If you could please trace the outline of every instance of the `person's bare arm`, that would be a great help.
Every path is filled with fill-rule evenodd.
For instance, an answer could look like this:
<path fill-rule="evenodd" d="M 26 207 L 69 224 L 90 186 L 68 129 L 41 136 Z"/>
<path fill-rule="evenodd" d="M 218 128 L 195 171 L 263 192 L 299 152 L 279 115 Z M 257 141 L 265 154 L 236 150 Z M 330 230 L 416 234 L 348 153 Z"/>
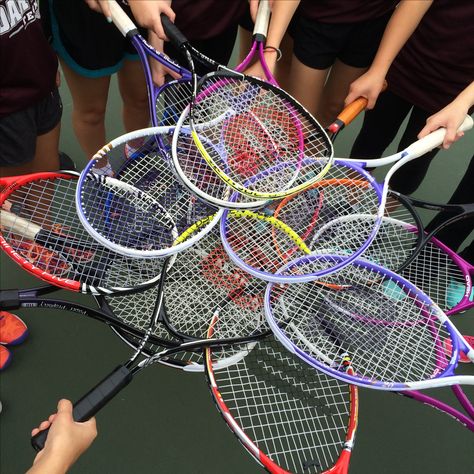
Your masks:
<path fill-rule="evenodd" d="M 32 436 L 45 429 L 50 428 L 44 448 L 36 456 L 32 466 L 27 472 L 27 474 L 65 474 L 83 452 L 87 450 L 97 435 L 96 423 L 94 418 L 82 423 L 75 422 L 72 415 L 72 403 L 68 400 L 59 400 L 57 413 L 50 416 L 48 420 L 41 423 L 39 427 L 32 430 Z"/>
<path fill-rule="evenodd" d="M 266 45 L 272 47 L 265 50 L 264 54 L 266 62 L 273 75 L 275 70 L 278 53 L 276 49 L 278 49 L 284 36 L 290 22 L 301 0 L 276 0 L 272 2 L 272 12 L 267 37 Z M 246 71 L 244 73 L 265 79 L 265 75 L 261 65 L 257 63 Z"/>
<path fill-rule="evenodd" d="M 425 126 L 418 135 L 419 139 L 442 127 L 447 129 L 443 144 L 443 148 L 448 149 L 452 143 L 456 141 L 464 135 L 464 132 L 456 132 L 468 113 L 469 109 L 474 105 L 474 81 L 465 89 L 449 104 L 441 110 L 428 118 Z"/>
<path fill-rule="evenodd" d="M 349 93 L 345 100 L 346 105 L 361 96 L 368 99 L 367 109 L 373 109 L 378 96 L 382 90 L 384 81 L 387 73 L 391 65 L 395 58 L 414 31 L 432 4 L 434 0 L 402 0 L 397 7 L 388 23 L 375 57 L 368 71 L 351 84 Z"/>

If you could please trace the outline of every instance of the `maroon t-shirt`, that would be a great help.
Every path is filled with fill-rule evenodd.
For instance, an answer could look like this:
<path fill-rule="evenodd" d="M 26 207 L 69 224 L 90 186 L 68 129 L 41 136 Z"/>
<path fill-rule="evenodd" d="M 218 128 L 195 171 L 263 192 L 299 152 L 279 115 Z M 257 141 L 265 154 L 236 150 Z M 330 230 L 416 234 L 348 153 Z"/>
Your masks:
<path fill-rule="evenodd" d="M 415 31 L 396 58 L 387 75 L 387 80 L 391 91 L 429 113 L 435 113 L 447 105 L 465 88 L 474 80 L 474 0 L 435 0 Z"/>
<path fill-rule="evenodd" d="M 229 28 L 236 25 L 245 11 L 249 6 L 248 0 L 173 0 L 171 6 L 176 14 L 175 24 L 186 36 L 190 40 L 203 40 L 217 36 L 221 34 Z"/>
<path fill-rule="evenodd" d="M 399 0 L 301 0 L 299 11 L 301 15 L 309 19 L 324 23 L 354 23 L 379 18 L 394 9 Z"/>
<path fill-rule="evenodd" d="M 28 107 L 39 101 L 54 89 L 58 64 L 56 55 L 48 43 L 42 29 L 37 0 L 0 0 L 0 117 L 5 116 Z"/>

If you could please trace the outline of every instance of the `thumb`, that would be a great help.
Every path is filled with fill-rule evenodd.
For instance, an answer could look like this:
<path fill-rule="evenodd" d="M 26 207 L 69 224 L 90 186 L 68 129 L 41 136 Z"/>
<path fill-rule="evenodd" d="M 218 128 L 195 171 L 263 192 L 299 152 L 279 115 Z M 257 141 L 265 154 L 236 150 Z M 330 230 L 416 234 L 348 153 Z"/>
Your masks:
<path fill-rule="evenodd" d="M 70 414 L 72 419 L 72 413 L 73 407 L 71 401 L 70 401 L 66 399 L 60 399 L 57 406 L 58 412 L 59 415 L 61 413 Z"/>

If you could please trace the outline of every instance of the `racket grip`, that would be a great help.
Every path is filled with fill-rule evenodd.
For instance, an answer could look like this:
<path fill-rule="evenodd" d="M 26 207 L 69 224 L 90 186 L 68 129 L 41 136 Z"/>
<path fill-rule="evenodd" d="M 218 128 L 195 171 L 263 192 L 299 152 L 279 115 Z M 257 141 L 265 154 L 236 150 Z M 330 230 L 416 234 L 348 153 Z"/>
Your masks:
<path fill-rule="evenodd" d="M 174 45 L 179 48 L 184 44 L 188 43 L 188 39 L 184 35 L 174 24 L 164 13 L 161 13 L 161 20 L 163 28 L 167 36 Z"/>
<path fill-rule="evenodd" d="M 78 401 L 74 404 L 73 411 L 73 419 L 77 422 L 83 422 L 90 419 L 132 380 L 132 375 L 129 369 L 123 366 L 118 366 L 117 368 Z M 40 451 L 44 448 L 47 438 L 49 432 L 49 428 L 40 432 L 31 438 L 31 444 L 36 451 Z"/>
<path fill-rule="evenodd" d="M 411 145 L 405 150 L 408 154 L 414 158 L 422 155 L 441 145 L 443 143 L 446 132 L 446 128 L 441 128 L 420 139 Z M 473 126 L 473 120 L 471 116 L 466 116 L 466 117 L 461 125 L 458 129 L 458 131 L 465 131 L 470 130 Z"/>

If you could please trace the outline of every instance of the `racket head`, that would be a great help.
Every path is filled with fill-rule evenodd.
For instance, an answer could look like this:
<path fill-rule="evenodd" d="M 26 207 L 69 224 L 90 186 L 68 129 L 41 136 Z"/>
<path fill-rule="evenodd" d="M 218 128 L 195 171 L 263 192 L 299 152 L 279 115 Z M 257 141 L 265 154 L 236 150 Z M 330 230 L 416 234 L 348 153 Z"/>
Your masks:
<path fill-rule="evenodd" d="M 171 161 L 161 144 L 171 139 L 169 127 L 153 127 L 129 133 L 117 138 L 97 152 L 80 175 L 76 195 L 76 203 L 79 219 L 89 233 L 101 244 L 120 254 L 143 258 L 165 257 L 178 252 L 192 245 L 205 235 L 219 221 L 221 213 L 192 195 L 175 176 Z M 195 232 L 183 241 L 176 241 L 177 237 L 199 221 L 199 232 Z M 134 152 L 128 152 L 133 146 Z M 201 224 L 207 220 L 206 225 Z"/>
<path fill-rule="evenodd" d="M 50 172 L 3 178 L 0 182 L 3 186 L 0 195 L 1 219 L 0 245 L 7 254 L 24 269 L 35 276 L 58 287 L 78 292 L 94 294 L 126 293 L 151 286 L 158 281 L 161 270 L 161 262 L 153 261 L 146 264 L 136 259 L 119 255 L 100 245 L 84 230 L 79 221 L 74 204 L 74 198 L 79 174 L 74 172 Z"/>
<path fill-rule="evenodd" d="M 268 332 L 264 314 L 263 301 L 265 290 L 265 283 L 244 272 L 229 259 L 221 243 L 218 229 L 215 228 L 197 243 L 177 255 L 173 267 L 169 270 L 164 288 L 163 321 L 169 331 L 184 340 L 199 340 L 207 338 L 212 321 L 217 318 L 218 324 L 212 335 L 214 339 L 229 339 L 253 336 L 257 337 Z"/>
<path fill-rule="evenodd" d="M 456 366 L 460 351 L 469 352 L 469 348 L 456 329 L 436 304 L 419 289 L 402 277 L 369 261 L 360 259 L 353 262 L 343 270 L 312 282 L 284 286 L 269 284 L 265 297 L 265 310 L 268 323 L 278 339 L 290 350 L 311 365 L 339 379 L 365 387 L 383 390 L 398 390 L 417 389 L 418 382 L 425 381 L 437 383 L 434 379 L 450 376 Z M 281 271 L 298 271 L 299 267 L 306 265 L 324 266 L 328 260 L 340 260 L 341 256 L 313 255 L 292 261 Z M 344 371 L 343 358 L 347 353 L 350 357 L 355 375 L 349 375 Z M 452 354 L 446 358 L 442 343 L 448 337 L 452 342 Z M 445 385 L 451 383 L 445 378 Z"/>
<path fill-rule="evenodd" d="M 370 174 L 355 164 L 336 161 L 325 177 L 304 191 L 269 205 L 257 213 L 233 211 L 225 210 L 220 223 L 221 237 L 226 250 L 234 263 L 253 275 L 266 281 L 285 283 L 308 281 L 341 269 L 366 251 L 377 233 L 380 223 L 378 218 L 365 219 L 354 218 L 352 214 L 364 212 L 370 215 L 376 214 L 382 201 L 383 191 Z M 279 266 L 300 255 L 312 253 L 337 253 L 345 258 L 323 268 L 313 268 L 314 273 L 304 274 L 302 271 L 294 274 L 278 272 Z M 261 249 L 265 249 L 265 265 L 262 264 Z M 312 166 L 313 160 L 307 160 L 308 167 Z M 304 269 L 310 271 L 310 266 Z"/>
<path fill-rule="evenodd" d="M 354 444 L 358 413 L 358 390 L 309 367 L 297 357 L 288 352 L 277 340 L 271 336 L 263 340 L 246 346 L 247 355 L 234 364 L 224 369 L 215 370 L 212 348 L 206 348 L 206 373 L 211 393 L 218 409 L 228 426 L 246 449 L 267 471 L 283 473 L 331 472 L 337 467 L 342 472 L 347 472 L 351 450 Z"/>
<path fill-rule="evenodd" d="M 189 108 L 183 111 L 183 119 L 188 118 L 195 144 L 214 172 L 227 184 L 240 193 L 255 199 L 278 199 L 303 189 L 322 177 L 332 163 L 333 152 L 332 144 L 324 130 L 306 110 L 290 96 L 275 86 L 255 78 L 243 76 L 232 72 L 221 71 L 208 74 L 199 80 L 195 97 Z M 327 160 L 327 165 L 320 174 L 307 183 L 301 183 L 295 187 L 294 182 L 299 175 L 304 156 L 316 159 L 321 158 Z M 254 179 L 260 174 L 273 167 L 272 181 Z M 216 157 L 215 150 L 220 144 L 222 152 Z M 277 168 L 283 162 L 286 166 Z"/>

